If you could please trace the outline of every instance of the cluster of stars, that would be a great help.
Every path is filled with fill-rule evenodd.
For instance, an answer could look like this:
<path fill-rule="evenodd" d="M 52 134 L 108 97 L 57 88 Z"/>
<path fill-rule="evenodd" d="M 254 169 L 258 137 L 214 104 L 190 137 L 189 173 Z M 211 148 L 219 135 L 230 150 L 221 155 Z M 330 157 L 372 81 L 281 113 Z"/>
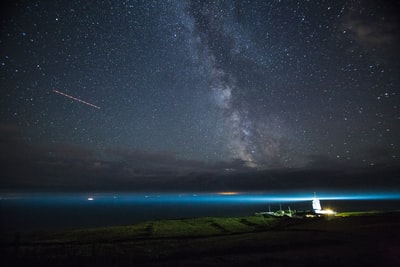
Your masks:
<path fill-rule="evenodd" d="M 0 121 L 16 124 L 23 128 L 26 140 L 32 143 L 70 143 L 101 151 L 111 148 L 128 148 L 146 151 L 168 151 L 181 159 L 215 162 L 240 160 L 252 168 L 283 168 L 311 166 L 314 160 L 327 158 L 333 162 L 346 161 L 348 165 L 367 166 L 382 164 L 398 164 L 399 155 L 400 117 L 398 106 L 400 91 L 398 61 L 399 25 L 392 6 L 379 3 L 365 4 L 346 1 L 324 2 L 216 1 L 105 1 L 98 3 L 59 1 L 46 5 L 40 2 L 9 4 L 10 14 L 2 19 L 0 64 L 2 96 L 0 102 Z M 86 100 L 102 109 L 94 110 L 68 99 L 56 97 L 51 90 L 59 90 Z"/>

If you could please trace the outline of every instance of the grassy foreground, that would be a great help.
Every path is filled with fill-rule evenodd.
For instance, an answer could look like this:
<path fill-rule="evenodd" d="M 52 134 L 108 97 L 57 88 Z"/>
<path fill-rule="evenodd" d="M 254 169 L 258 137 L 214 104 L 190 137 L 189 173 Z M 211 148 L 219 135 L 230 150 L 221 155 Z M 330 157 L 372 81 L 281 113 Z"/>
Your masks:
<path fill-rule="evenodd" d="M 222 217 L 212 217 L 189 219 L 153 221 L 126 226 L 86 229 L 25 236 L 14 242 L 2 241 L 0 255 L 5 266 L 212 266 L 382 266 L 400 266 L 400 215 L 396 213 L 369 213 L 344 213 L 332 219 L 311 219 L 305 220 L 297 219 L 255 216 L 226 218 Z"/>
<path fill-rule="evenodd" d="M 33 235 L 28 238 L 32 241 L 39 242 L 79 243 L 96 242 L 115 242 L 128 241 L 142 239 L 179 238 L 195 238 L 257 231 L 268 229 L 279 224 L 279 219 L 271 217 L 266 219 L 260 216 L 249 216 L 247 217 L 234 217 L 230 218 L 220 217 L 209 217 L 188 219 L 166 220 L 152 221 L 125 226 L 121 226 L 98 228 L 73 230 L 45 235 Z"/>

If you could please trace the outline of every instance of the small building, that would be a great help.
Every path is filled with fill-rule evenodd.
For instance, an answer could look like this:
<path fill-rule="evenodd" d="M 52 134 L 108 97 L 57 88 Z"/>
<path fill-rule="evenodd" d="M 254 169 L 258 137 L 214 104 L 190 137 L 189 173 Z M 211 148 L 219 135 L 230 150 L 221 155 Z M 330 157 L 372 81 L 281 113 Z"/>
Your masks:
<path fill-rule="evenodd" d="M 322 207 L 320 203 L 320 201 L 315 194 L 312 200 L 312 210 L 308 210 L 300 211 L 291 210 L 290 207 L 286 210 L 282 210 L 282 206 L 278 211 L 271 211 L 270 208 L 268 212 L 257 212 L 256 215 L 269 216 L 281 217 L 284 216 L 295 218 L 314 218 L 319 217 L 332 216 L 336 214 L 336 212 L 330 209 L 322 209 Z"/>

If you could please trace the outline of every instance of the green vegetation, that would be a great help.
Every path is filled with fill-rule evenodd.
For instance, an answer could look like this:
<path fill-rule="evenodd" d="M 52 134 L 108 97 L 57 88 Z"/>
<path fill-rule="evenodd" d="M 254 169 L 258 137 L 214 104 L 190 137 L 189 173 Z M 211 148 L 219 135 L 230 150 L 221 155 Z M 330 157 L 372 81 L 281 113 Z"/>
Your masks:
<path fill-rule="evenodd" d="M 269 266 L 321 266 L 366 265 L 381 266 L 383 262 L 391 263 L 396 255 L 400 237 L 399 213 L 370 212 L 347 212 L 333 218 L 301 219 L 284 217 L 263 216 L 231 217 L 211 217 L 187 219 L 152 221 L 126 226 L 84 229 L 26 236 L 10 241 L 4 240 L 0 249 L 0 255 L 5 266 L 24 266 L 28 263 L 33 266 L 148 266 L 252 266 L 267 262 Z M 377 240 L 377 242 L 365 242 L 369 240 Z M 382 245 L 387 246 L 383 250 Z"/>
<path fill-rule="evenodd" d="M 125 241 L 141 239 L 170 238 L 201 237 L 214 236 L 267 230 L 275 226 L 280 222 L 279 218 L 258 216 L 248 216 L 244 217 L 210 217 L 187 219 L 169 220 L 165 220 L 146 222 L 127 226 L 123 226 L 96 228 L 72 230 L 55 233 L 50 233 L 45 235 L 41 234 L 36 236 L 32 236 L 33 241 L 43 243 L 77 243 L 106 242 Z"/>
<path fill-rule="evenodd" d="M 151 237 L 185 237 L 194 236 L 192 237 L 200 236 L 204 236 L 215 235 L 219 233 L 219 229 L 212 226 L 210 218 L 201 218 L 197 219 L 192 219 L 172 220 L 168 220 L 156 221 L 151 225 L 153 226 L 152 231 L 150 234 Z"/>
<path fill-rule="evenodd" d="M 380 211 L 354 211 L 352 212 L 341 212 L 336 214 L 336 216 L 341 217 L 358 216 L 367 216 L 376 215 L 380 215 L 386 212 Z"/>
<path fill-rule="evenodd" d="M 51 243 L 61 244 L 64 243 L 88 243 L 100 242 L 105 243 L 114 242 L 166 238 L 193 238 L 218 236 L 265 231 L 280 227 L 284 227 L 298 222 L 285 217 L 265 216 L 259 216 L 234 217 L 208 217 L 185 219 L 151 221 L 124 226 L 117 226 L 94 228 L 70 230 L 53 233 L 39 233 L 23 237 L 24 242 L 40 244 Z M 379 211 L 358 211 L 356 212 L 346 212 L 338 213 L 335 217 L 373 216 L 383 214 Z"/>
<path fill-rule="evenodd" d="M 81 242 L 85 243 L 106 241 L 110 242 L 122 240 L 126 240 L 131 238 L 144 237 L 147 233 L 148 224 L 144 223 L 133 225 L 95 228 L 83 229 L 72 230 L 55 233 L 50 233 L 43 235 L 33 236 L 33 239 L 40 242 L 46 241 L 49 242 L 58 242 L 62 243 L 69 242 Z"/>

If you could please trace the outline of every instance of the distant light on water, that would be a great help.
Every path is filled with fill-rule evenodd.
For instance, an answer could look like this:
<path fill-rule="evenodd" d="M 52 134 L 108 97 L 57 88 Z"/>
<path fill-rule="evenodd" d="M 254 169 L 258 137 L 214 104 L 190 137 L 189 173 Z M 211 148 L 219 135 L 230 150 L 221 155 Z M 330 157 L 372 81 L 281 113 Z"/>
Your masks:
<path fill-rule="evenodd" d="M 51 229 L 66 229 L 90 227 L 103 227 L 113 225 L 125 225 L 149 220 L 206 217 L 211 216 L 247 216 L 261 211 L 282 209 L 290 206 L 294 210 L 311 209 L 311 201 L 314 197 L 314 191 L 288 192 L 222 192 L 208 192 L 162 193 L 158 192 L 126 193 L 111 192 L 107 193 L 96 193 L 92 192 L 76 193 L 0 193 L 0 216 L 4 218 L 2 226 L 4 233 L 35 231 L 47 231 Z M 316 195 L 322 202 L 327 211 L 331 208 L 336 211 L 383 210 L 400 210 L 400 192 L 393 191 L 389 192 L 327 192 L 317 191 Z"/>
<path fill-rule="evenodd" d="M 233 192 L 227 191 L 229 192 L 220 192 L 216 194 L 223 195 L 236 195 L 240 193 L 236 192 Z"/>
<path fill-rule="evenodd" d="M 116 203 L 203 203 L 213 204 L 224 203 L 251 203 L 258 204 L 280 202 L 278 203 L 291 202 L 310 201 L 314 196 L 314 192 L 298 193 L 265 193 L 261 192 L 255 193 L 248 193 L 232 192 L 197 193 L 120 193 L 101 193 L 91 194 L 88 198 L 87 194 L 52 194 L 48 193 L 22 194 L 13 194 L 9 193 L 0 195 L 0 200 L 25 200 L 45 202 L 50 201 L 54 203 L 91 201 L 96 200 L 97 203 L 113 202 Z M 371 192 L 367 193 L 353 192 L 347 192 L 343 193 L 337 192 L 325 193 L 323 192 L 317 193 L 318 198 L 322 200 L 400 200 L 400 192 Z"/>

